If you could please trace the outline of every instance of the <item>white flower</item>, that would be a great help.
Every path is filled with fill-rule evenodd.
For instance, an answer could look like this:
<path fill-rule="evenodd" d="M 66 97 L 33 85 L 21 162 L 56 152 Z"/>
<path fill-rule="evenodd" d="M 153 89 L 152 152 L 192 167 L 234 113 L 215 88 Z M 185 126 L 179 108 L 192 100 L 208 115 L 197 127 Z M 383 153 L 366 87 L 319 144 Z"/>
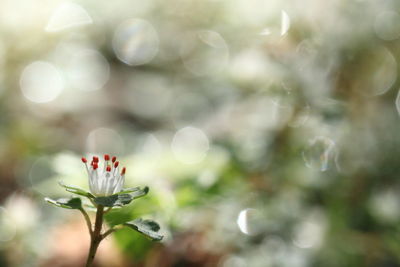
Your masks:
<path fill-rule="evenodd" d="M 124 167 L 120 173 L 119 166 L 118 168 L 119 163 L 116 159 L 116 157 L 112 157 L 111 163 L 110 160 L 110 156 L 106 154 L 104 157 L 104 162 L 102 168 L 99 168 L 99 158 L 95 156 L 92 159 L 89 167 L 87 163 L 87 159 L 83 157 L 82 161 L 85 165 L 88 173 L 89 179 L 89 186 L 91 193 L 97 196 L 107 196 L 115 194 L 121 191 L 124 184 L 126 168 Z"/>

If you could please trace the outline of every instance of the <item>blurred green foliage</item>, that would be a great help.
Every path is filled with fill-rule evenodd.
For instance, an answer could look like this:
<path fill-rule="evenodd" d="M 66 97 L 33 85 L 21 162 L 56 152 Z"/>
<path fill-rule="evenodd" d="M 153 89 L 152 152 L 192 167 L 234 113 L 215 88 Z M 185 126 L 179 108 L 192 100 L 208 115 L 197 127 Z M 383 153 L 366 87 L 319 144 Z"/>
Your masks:
<path fill-rule="evenodd" d="M 398 68 L 400 27 L 399 2 L 390 0 L 278 1 L 249 0 L 165 1 L 161 0 L 104 2 L 87 0 L 68 2 L 43 0 L 40 5 L 32 0 L 5 1 L 0 2 L 0 173 L 0 266 L 79 266 L 85 256 L 86 243 L 77 222 L 81 220 L 77 212 L 68 215 L 47 207 L 42 196 L 59 197 L 64 193 L 56 186 L 59 180 L 87 189 L 87 177 L 79 160 L 81 155 L 108 153 L 122 157 L 121 164 L 127 166 L 126 186 L 150 186 L 148 198 L 136 200 L 125 209 L 108 213 L 106 219 L 111 224 L 144 216 L 159 221 L 166 237 L 162 244 L 155 244 L 128 230 L 117 231 L 97 260 L 97 266 L 216 266 L 220 267 L 313 266 L 399 266 L 400 185 L 398 181 L 400 144 L 399 123 Z M 74 238 L 73 246 L 67 237 Z"/>

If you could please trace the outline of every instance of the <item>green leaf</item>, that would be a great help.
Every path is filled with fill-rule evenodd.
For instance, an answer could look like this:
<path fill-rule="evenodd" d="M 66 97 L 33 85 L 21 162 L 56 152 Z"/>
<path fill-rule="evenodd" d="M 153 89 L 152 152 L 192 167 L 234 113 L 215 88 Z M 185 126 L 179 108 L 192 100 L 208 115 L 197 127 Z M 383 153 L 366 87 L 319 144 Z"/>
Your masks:
<path fill-rule="evenodd" d="M 133 200 L 140 197 L 144 196 L 149 192 L 149 188 L 147 186 L 142 189 L 139 188 L 134 191 L 131 193 L 122 193 L 123 191 L 117 194 L 111 195 L 112 196 L 96 197 L 94 198 L 94 202 L 99 205 L 101 205 L 105 207 L 111 207 L 127 205 L 128 204 Z"/>
<path fill-rule="evenodd" d="M 79 195 L 87 197 L 93 199 L 94 197 L 91 193 L 83 189 L 76 187 L 68 185 L 67 185 L 61 181 L 58 183 L 67 190 L 66 191 Z"/>
<path fill-rule="evenodd" d="M 149 187 L 147 186 L 146 186 L 142 189 L 140 189 L 135 191 L 129 194 L 131 195 L 133 199 L 136 199 L 141 197 L 147 195 L 149 191 Z"/>
<path fill-rule="evenodd" d="M 77 197 L 75 198 L 62 198 L 55 200 L 51 199 L 46 197 L 45 200 L 46 201 L 58 207 L 69 209 L 82 209 L 82 203 L 81 199 Z"/>
<path fill-rule="evenodd" d="M 116 193 L 119 194 L 123 194 L 135 192 L 140 190 L 140 187 L 135 187 L 131 188 L 128 188 L 124 189 L 120 192 Z"/>
<path fill-rule="evenodd" d="M 163 239 L 163 235 L 156 233 L 160 230 L 160 226 L 155 221 L 149 220 L 144 220 L 140 218 L 129 222 L 122 224 L 129 227 L 134 230 L 135 230 L 149 238 L 153 241 L 160 241 Z"/>

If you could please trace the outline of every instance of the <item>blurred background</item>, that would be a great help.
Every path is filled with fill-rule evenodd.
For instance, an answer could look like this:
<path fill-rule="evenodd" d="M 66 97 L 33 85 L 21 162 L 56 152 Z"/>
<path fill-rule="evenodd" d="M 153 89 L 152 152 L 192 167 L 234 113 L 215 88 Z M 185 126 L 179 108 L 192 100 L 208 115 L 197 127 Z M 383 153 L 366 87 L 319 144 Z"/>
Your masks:
<path fill-rule="evenodd" d="M 147 197 L 134 201 L 128 208 L 109 213 L 106 220 L 111 224 L 140 217 L 153 219 L 160 222 L 164 240 L 154 244 L 131 230 L 121 230 L 101 244 L 96 259 L 97 267 L 201 267 L 287 267 L 400 266 L 400 141 L 398 61 L 400 57 L 400 2 L 395 0 L 331 0 L 327 1 L 237 0 L 122 0 L 118 1 L 0 0 L 0 266 L 65 266 L 83 266 L 87 253 L 90 238 L 80 212 L 54 208 L 43 201 L 44 196 L 61 197 L 70 195 L 57 185 L 59 180 L 88 189 L 86 172 L 80 161 L 81 156 L 109 154 L 118 156 L 127 169 L 126 186 L 149 185 L 151 190 Z"/>

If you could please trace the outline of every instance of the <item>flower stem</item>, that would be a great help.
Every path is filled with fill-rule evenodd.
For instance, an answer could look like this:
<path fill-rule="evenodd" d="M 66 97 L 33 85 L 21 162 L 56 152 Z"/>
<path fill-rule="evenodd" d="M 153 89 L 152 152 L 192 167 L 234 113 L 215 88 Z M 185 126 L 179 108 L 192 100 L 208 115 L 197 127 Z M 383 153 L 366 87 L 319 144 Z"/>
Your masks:
<path fill-rule="evenodd" d="M 87 225 L 89 232 L 89 233 L 92 238 L 93 234 L 92 225 L 89 217 L 86 211 L 82 208 L 78 209 L 80 210 L 84 217 L 87 224 Z"/>
<path fill-rule="evenodd" d="M 95 255 L 98 247 L 102 239 L 101 231 L 103 222 L 104 207 L 102 205 L 98 205 L 97 207 L 97 211 L 96 216 L 95 225 L 93 233 L 91 236 L 91 240 L 90 247 L 86 264 L 86 267 L 88 267 L 92 266 Z"/>

